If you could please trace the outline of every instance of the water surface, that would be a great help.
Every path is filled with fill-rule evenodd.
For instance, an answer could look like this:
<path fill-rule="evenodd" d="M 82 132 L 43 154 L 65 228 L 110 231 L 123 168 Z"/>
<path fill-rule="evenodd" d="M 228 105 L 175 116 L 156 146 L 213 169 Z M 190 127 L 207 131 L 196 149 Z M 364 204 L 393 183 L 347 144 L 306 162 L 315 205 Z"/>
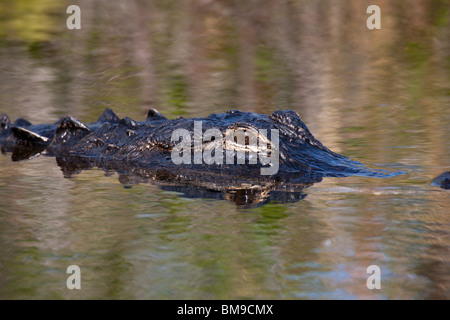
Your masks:
<path fill-rule="evenodd" d="M 145 183 L 130 186 L 121 183 L 118 175 L 93 168 L 67 179 L 53 157 L 41 157 L 13 163 L 9 154 L 0 154 L 0 298 L 7 299 L 383 299 L 448 299 L 450 295 L 450 237 L 449 192 L 429 184 L 435 176 L 449 169 L 450 159 L 450 6 L 448 1 L 313 1 L 245 1 L 74 1 L 35 1 L 6 1 L 0 8 L 0 113 L 6 112 L 11 118 L 24 117 L 35 123 L 49 123 L 69 113 L 85 122 L 94 121 L 107 106 L 122 116 L 143 120 L 149 107 L 155 107 L 171 119 L 179 115 L 197 117 L 233 109 L 269 114 L 280 108 L 297 111 L 313 133 L 327 148 L 373 167 L 408 172 L 385 180 L 366 177 L 328 178 L 305 189 L 300 200 L 287 203 L 273 201 L 250 209 L 224 199 L 192 198 Z M 66 30 L 67 5 L 78 4 L 82 11 L 82 30 Z M 382 11 L 382 29 L 370 31 L 366 27 L 367 5 L 378 4 Z M 82 290 L 66 289 L 66 267 L 79 264 L 82 274 Z M 381 269 L 381 290 L 368 290 L 366 267 L 377 264 Z"/>

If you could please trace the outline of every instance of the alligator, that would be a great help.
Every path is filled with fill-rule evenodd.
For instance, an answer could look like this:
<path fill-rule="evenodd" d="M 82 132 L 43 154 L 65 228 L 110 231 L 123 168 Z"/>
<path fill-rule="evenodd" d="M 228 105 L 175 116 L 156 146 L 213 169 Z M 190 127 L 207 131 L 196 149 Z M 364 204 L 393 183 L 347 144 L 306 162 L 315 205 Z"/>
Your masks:
<path fill-rule="evenodd" d="M 394 176 L 401 173 L 378 169 L 373 169 L 330 150 L 314 137 L 296 112 L 288 110 L 279 110 L 270 115 L 234 110 L 201 118 L 186 118 L 168 119 L 155 109 L 150 109 L 145 121 L 136 121 L 126 117 L 121 119 L 108 107 L 94 123 L 85 124 L 71 116 L 64 117 L 52 124 L 34 125 L 21 117 L 13 123 L 5 113 L 0 116 L 0 145 L 2 153 L 11 152 L 13 162 L 41 155 L 54 156 L 65 177 L 71 177 L 82 170 L 97 167 L 109 172 L 118 172 L 121 183 L 128 185 L 144 182 L 156 184 L 164 189 L 178 191 L 190 196 L 224 198 L 243 206 L 252 206 L 276 199 L 283 202 L 296 201 L 304 197 L 302 189 L 320 181 L 325 177 L 342 177 L 356 175 L 381 178 Z"/>

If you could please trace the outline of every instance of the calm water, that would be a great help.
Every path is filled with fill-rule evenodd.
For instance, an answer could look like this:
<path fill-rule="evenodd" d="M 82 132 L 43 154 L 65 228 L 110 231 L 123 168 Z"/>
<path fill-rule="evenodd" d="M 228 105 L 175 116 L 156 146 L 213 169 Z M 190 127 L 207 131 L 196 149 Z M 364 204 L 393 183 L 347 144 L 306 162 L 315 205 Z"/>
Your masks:
<path fill-rule="evenodd" d="M 186 197 L 179 193 L 143 183 L 131 187 L 121 184 L 118 175 L 92 169 L 66 179 L 54 158 L 42 157 L 12 163 L 9 154 L 0 154 L 0 299 L 200 299 L 269 298 L 280 299 L 450 299 L 450 192 L 430 185 L 433 178 L 450 167 L 450 3 L 446 1 L 263 1 L 169 1 L 0 1 L 0 110 L 15 118 L 22 116 L 35 123 L 49 123 L 68 113 L 86 122 L 94 121 L 106 106 L 112 108 L 120 115 L 142 120 L 151 105 L 167 116 L 203 116 L 233 108 L 267 114 L 279 109 L 297 110 L 314 135 L 330 149 L 374 167 L 408 172 L 388 180 L 360 177 L 328 178 L 303 190 L 305 198 L 291 203 L 272 202 L 253 208 L 238 207 L 233 201 Z M 371 31 L 366 28 L 368 4 L 378 4 L 382 11 L 382 29 Z M 78 4 L 82 12 L 82 30 L 66 29 L 67 5 Z M 66 289 L 67 266 L 80 265 L 82 290 Z M 377 264 L 381 269 L 381 290 L 368 290 L 366 267 Z"/>

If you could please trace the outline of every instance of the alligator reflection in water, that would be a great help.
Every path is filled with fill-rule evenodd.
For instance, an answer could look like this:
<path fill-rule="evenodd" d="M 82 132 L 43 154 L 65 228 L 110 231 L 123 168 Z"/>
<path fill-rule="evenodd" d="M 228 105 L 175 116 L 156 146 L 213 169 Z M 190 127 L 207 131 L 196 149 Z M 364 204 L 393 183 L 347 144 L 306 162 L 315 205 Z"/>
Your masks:
<path fill-rule="evenodd" d="M 177 192 L 188 198 L 197 198 L 227 200 L 243 207 L 254 207 L 262 205 L 270 201 L 285 203 L 297 202 L 306 196 L 303 189 L 321 181 L 322 177 L 309 174 L 299 175 L 289 181 L 262 176 L 252 177 L 222 174 L 206 174 L 202 168 L 195 169 L 195 164 L 189 170 L 189 175 L 179 173 L 161 168 L 131 168 L 118 162 L 99 163 L 76 157 L 55 158 L 56 160 L 66 178 L 71 178 L 85 170 L 96 168 L 104 170 L 107 176 L 118 172 L 120 183 L 127 187 L 142 183 L 147 183 L 155 185 L 164 190 Z"/>
<path fill-rule="evenodd" d="M 7 115 L 1 115 L 0 145 L 3 152 L 12 152 L 12 160 L 21 160 L 40 154 L 55 156 L 67 178 L 82 170 L 97 167 L 107 171 L 119 172 L 121 182 L 128 185 L 143 182 L 155 183 L 164 189 L 178 191 L 190 197 L 224 198 L 242 205 L 254 206 L 273 199 L 283 202 L 298 201 L 304 197 L 302 189 L 322 180 L 323 177 L 339 177 L 353 175 L 376 177 L 390 177 L 400 173 L 367 168 L 363 164 L 331 151 L 312 135 L 297 113 L 290 111 L 276 111 L 270 116 L 235 110 L 202 118 L 181 118 L 169 120 L 154 109 L 150 110 L 146 121 L 138 122 L 128 118 L 119 119 L 112 110 L 107 109 L 96 122 L 86 125 L 69 115 L 54 124 L 34 125 L 21 118 L 12 123 Z M 189 138 L 181 152 L 190 155 L 187 162 L 175 164 L 172 157 L 179 143 L 172 135 L 179 129 L 193 134 L 194 139 Z M 270 175 L 261 175 L 263 167 L 274 166 L 273 162 L 255 162 L 255 155 L 277 154 L 276 172 Z M 197 150 L 214 152 L 217 161 L 207 164 L 195 160 Z M 200 135 L 215 131 L 215 138 L 201 139 L 200 146 L 195 138 L 195 131 L 201 121 Z M 236 132 L 245 132 L 247 136 L 244 140 L 235 139 L 230 142 L 228 135 L 229 130 Z M 273 144 L 268 137 L 267 132 L 276 132 L 277 144 Z M 244 164 L 237 164 L 239 155 L 245 157 L 240 159 Z M 231 150 L 233 161 L 227 161 Z M 259 141 L 251 145 L 250 141 Z M 225 153 L 216 152 L 224 149 Z M 194 161 L 189 158 L 194 154 Z"/>

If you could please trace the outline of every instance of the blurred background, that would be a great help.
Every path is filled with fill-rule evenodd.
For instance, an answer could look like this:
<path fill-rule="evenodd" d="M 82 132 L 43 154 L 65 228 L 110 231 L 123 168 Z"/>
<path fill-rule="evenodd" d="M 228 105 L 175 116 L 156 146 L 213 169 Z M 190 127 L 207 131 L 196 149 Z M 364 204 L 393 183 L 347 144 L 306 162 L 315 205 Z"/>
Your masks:
<path fill-rule="evenodd" d="M 124 1 L 0 0 L 0 113 L 7 113 L 11 118 L 24 117 L 34 123 L 48 123 L 70 114 L 85 122 L 94 121 L 107 106 L 120 115 L 144 121 L 148 109 L 153 106 L 169 118 L 203 116 L 232 109 L 268 114 L 279 109 L 295 109 L 316 137 L 331 149 L 374 167 L 407 170 L 408 174 L 384 181 L 367 178 L 326 179 L 307 190 L 307 198 L 295 204 L 271 204 L 245 211 L 226 201 L 193 200 L 143 184 L 125 190 L 114 177 L 104 177 L 101 171 L 88 171 L 72 179 L 64 179 L 53 159 L 43 157 L 13 164 L 7 155 L 0 156 L 0 298 L 435 298 L 449 298 L 450 225 L 448 192 L 430 186 L 431 179 L 450 167 L 450 2 L 446 0 L 348 0 L 344 1 L 268 0 L 130 0 Z M 78 264 L 88 270 L 85 290 L 80 293 L 65 290 L 65 265 Z M 371 292 L 365 286 L 365 267 L 377 262 L 388 279 L 381 291 Z M 81 30 L 66 29 L 66 8 L 73 3 L 81 7 Z M 366 7 L 374 4 L 381 7 L 381 30 L 368 30 Z"/>

